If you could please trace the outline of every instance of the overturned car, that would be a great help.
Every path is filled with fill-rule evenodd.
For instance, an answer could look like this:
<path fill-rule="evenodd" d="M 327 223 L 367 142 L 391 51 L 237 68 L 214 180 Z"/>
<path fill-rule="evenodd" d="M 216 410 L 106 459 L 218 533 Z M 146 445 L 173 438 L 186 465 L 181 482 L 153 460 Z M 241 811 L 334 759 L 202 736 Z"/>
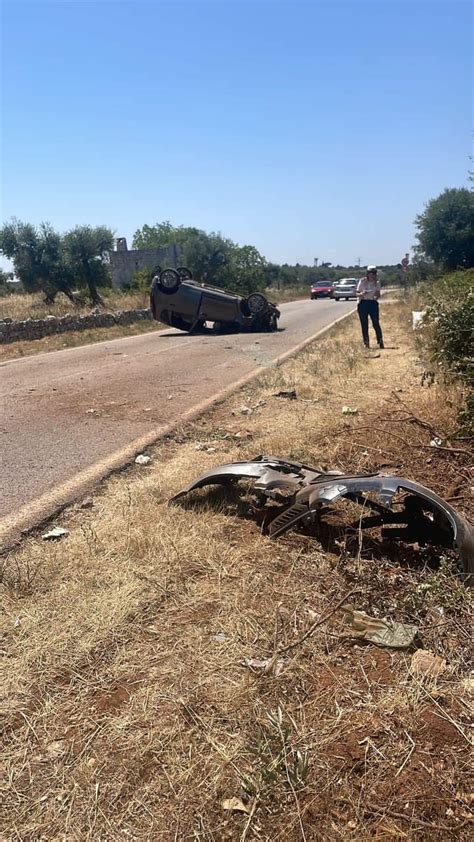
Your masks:
<path fill-rule="evenodd" d="M 265 531 L 273 539 L 290 530 L 317 524 L 318 520 L 328 514 L 336 502 L 343 499 L 363 508 L 354 525 L 357 530 L 383 527 L 381 536 L 397 538 L 422 545 L 429 544 L 456 550 L 462 562 L 464 573 L 468 580 L 474 573 L 474 528 L 444 500 L 428 488 L 405 478 L 380 472 L 364 475 L 345 475 L 337 471 L 327 471 L 300 463 L 269 456 L 260 456 L 253 460 L 222 465 L 201 476 L 172 498 L 170 502 L 174 503 L 192 490 L 211 485 L 234 486 L 241 480 L 248 481 L 257 506 L 262 509 L 266 507 L 268 516 L 265 520 Z"/>
<path fill-rule="evenodd" d="M 202 329 L 211 321 L 215 330 L 224 332 L 251 331 L 261 332 L 277 330 L 280 312 L 275 304 L 270 303 L 262 293 L 254 292 L 245 297 L 233 292 L 195 281 L 188 267 L 166 268 L 153 278 L 150 295 L 150 305 L 154 319 L 181 330 L 189 332 Z"/>

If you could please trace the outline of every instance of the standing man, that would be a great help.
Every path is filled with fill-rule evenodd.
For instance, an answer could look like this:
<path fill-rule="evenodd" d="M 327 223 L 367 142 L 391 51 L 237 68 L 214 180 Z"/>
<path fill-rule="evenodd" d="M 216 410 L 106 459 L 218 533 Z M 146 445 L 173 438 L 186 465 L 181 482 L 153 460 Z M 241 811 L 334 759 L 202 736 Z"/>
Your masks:
<path fill-rule="evenodd" d="M 364 344 L 368 349 L 369 345 L 369 328 L 368 321 L 370 316 L 379 347 L 384 348 L 383 338 L 379 320 L 379 305 L 378 300 L 380 296 L 381 289 L 377 274 L 377 266 L 368 266 L 366 276 L 360 279 L 357 286 L 358 310 Z"/>

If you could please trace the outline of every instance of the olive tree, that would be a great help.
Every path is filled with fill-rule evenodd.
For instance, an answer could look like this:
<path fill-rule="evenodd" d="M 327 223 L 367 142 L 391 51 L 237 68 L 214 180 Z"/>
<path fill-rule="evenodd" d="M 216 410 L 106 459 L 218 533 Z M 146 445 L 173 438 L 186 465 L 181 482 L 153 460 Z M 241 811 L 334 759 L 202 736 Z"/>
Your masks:
<path fill-rule="evenodd" d="M 70 272 L 78 286 L 87 288 L 92 305 L 103 303 L 98 291 L 99 287 L 110 286 L 110 273 L 108 263 L 108 253 L 113 249 L 113 231 L 105 226 L 97 226 L 81 225 L 64 234 L 63 241 L 65 259 Z"/>
<path fill-rule="evenodd" d="M 73 279 L 64 258 L 64 253 L 61 235 L 53 229 L 49 223 L 44 222 L 37 226 L 14 219 L 0 228 L 0 252 L 5 256 L 13 261 L 15 273 L 28 293 L 42 291 L 45 295 L 46 302 L 52 302 L 58 292 L 62 292 L 72 300 L 72 291 Z"/>

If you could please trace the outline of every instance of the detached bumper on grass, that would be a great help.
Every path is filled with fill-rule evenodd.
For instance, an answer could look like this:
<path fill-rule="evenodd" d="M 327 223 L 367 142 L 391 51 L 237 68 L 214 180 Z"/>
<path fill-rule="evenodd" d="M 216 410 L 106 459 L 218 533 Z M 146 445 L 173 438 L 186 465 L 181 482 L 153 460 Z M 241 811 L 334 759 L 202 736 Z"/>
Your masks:
<path fill-rule="evenodd" d="M 261 509 L 267 507 L 266 531 L 272 539 L 292 529 L 314 525 L 321 518 L 331 513 L 331 507 L 341 498 L 356 504 L 371 513 L 364 517 L 364 510 L 351 526 L 357 529 L 369 529 L 382 527 L 382 538 L 395 538 L 422 545 L 430 544 L 457 550 L 462 562 L 464 574 L 468 577 L 474 575 L 474 529 L 456 510 L 431 490 L 411 480 L 381 472 L 364 475 L 348 475 L 274 457 L 260 456 L 253 460 L 222 465 L 199 477 L 169 501 L 174 503 L 193 490 L 210 485 L 234 486 L 241 480 L 250 480 L 251 491 Z"/>

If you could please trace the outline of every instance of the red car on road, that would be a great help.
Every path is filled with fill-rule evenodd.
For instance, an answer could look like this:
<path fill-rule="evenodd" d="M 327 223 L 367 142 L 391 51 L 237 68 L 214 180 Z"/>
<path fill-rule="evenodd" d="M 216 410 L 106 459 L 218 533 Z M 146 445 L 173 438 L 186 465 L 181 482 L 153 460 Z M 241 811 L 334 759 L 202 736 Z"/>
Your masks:
<path fill-rule="evenodd" d="M 311 300 L 319 298 L 323 298 L 332 297 L 333 283 L 334 282 L 330 281 L 319 280 L 312 284 L 310 291 L 310 296 Z"/>

